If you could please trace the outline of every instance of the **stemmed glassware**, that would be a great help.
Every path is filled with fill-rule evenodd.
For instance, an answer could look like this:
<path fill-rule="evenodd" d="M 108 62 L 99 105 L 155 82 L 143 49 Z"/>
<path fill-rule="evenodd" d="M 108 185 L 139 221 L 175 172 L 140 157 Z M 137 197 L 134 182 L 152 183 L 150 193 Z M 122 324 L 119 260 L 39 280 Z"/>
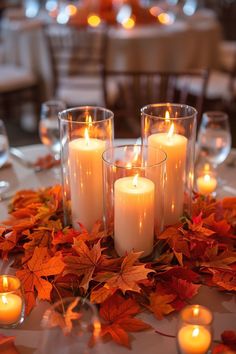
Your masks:
<path fill-rule="evenodd" d="M 51 100 L 43 103 L 41 109 L 39 129 L 40 138 L 43 144 L 48 147 L 55 160 L 60 160 L 60 135 L 59 130 L 58 113 L 64 110 L 66 107 L 64 102 L 57 100 Z"/>
<path fill-rule="evenodd" d="M 7 162 L 9 155 L 9 144 L 8 137 L 7 135 L 5 126 L 3 121 L 1 119 L 0 121 L 0 168 Z M 1 198 L 4 194 L 9 188 L 10 185 L 8 181 L 0 179 L 0 201 L 1 199 Z"/>
<path fill-rule="evenodd" d="M 215 169 L 221 164 L 223 163 L 229 154 L 231 147 L 231 137 L 228 114 L 218 111 L 210 111 L 203 114 L 203 116 L 198 135 L 198 141 L 199 155 L 200 159 L 211 164 Z"/>
<path fill-rule="evenodd" d="M 92 342 L 97 344 L 92 352 L 95 353 L 99 352 L 99 338 L 101 326 L 96 308 L 95 306 L 86 299 L 79 297 L 72 297 L 68 298 L 63 298 L 51 306 L 45 313 L 41 322 L 42 330 L 40 340 L 37 347 L 38 347 L 37 354 L 53 353 L 62 354 L 75 354 L 73 353 L 87 354 L 91 353 L 89 346 L 91 340 Z"/>

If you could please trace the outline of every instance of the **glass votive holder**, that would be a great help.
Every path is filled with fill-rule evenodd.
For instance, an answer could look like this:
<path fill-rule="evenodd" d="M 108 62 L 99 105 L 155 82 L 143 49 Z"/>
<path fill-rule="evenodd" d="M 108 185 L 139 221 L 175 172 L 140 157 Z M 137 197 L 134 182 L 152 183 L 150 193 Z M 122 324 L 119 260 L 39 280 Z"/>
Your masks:
<path fill-rule="evenodd" d="M 213 317 L 211 311 L 207 308 L 203 306 L 199 305 L 189 305 L 184 308 L 181 312 L 179 317 L 179 321 L 177 335 L 177 342 L 178 352 L 181 354 L 203 354 L 207 353 L 211 346 L 212 340 L 212 323 Z"/>
<path fill-rule="evenodd" d="M 68 297 L 58 301 L 45 311 L 41 323 L 42 330 L 39 342 L 37 346 L 38 349 L 37 353 L 41 354 L 48 353 L 75 354 L 73 353 L 89 354 L 90 352 L 89 344 L 91 339 L 98 344 L 100 335 L 101 326 L 96 307 L 89 300 L 79 297 Z M 93 347 L 93 353 L 97 353 L 96 352 Z"/>
<path fill-rule="evenodd" d="M 25 305 L 23 293 L 20 280 L 16 276 L 8 275 L 1 275 L 0 278 L 0 327 L 5 328 L 14 328 L 19 324 L 23 322 L 24 318 L 25 309 Z"/>
<path fill-rule="evenodd" d="M 105 214 L 105 227 L 108 234 L 114 236 L 114 243 L 116 251 L 120 257 L 132 250 L 139 252 L 143 252 L 140 257 L 145 257 L 151 254 L 153 250 L 154 239 L 163 228 L 163 208 L 166 154 L 162 150 L 141 145 L 126 145 L 110 148 L 103 153 L 104 198 Z"/>
<path fill-rule="evenodd" d="M 214 197 L 216 194 L 216 190 L 218 182 L 217 183 L 217 178 L 215 170 L 207 163 L 206 164 L 199 166 L 196 170 L 196 188 L 197 192 L 203 195 L 210 195 Z"/>
<path fill-rule="evenodd" d="M 59 121 L 61 145 L 61 158 L 64 214 L 65 218 L 65 225 L 72 224 L 75 229 L 79 229 L 79 222 L 90 232 L 95 222 L 103 220 L 103 190 L 102 167 L 102 154 L 106 149 L 112 145 L 114 133 L 113 122 L 114 113 L 109 110 L 101 107 L 84 106 L 65 110 L 59 113 Z"/>
<path fill-rule="evenodd" d="M 142 130 L 142 139 L 144 144 L 164 150 L 167 154 L 166 169 L 166 185 L 164 205 L 164 225 L 170 225 L 177 223 L 184 212 L 191 213 L 192 196 L 194 179 L 194 159 L 196 136 L 197 114 L 196 109 L 187 105 L 166 103 L 154 104 L 146 106 L 141 109 Z"/>

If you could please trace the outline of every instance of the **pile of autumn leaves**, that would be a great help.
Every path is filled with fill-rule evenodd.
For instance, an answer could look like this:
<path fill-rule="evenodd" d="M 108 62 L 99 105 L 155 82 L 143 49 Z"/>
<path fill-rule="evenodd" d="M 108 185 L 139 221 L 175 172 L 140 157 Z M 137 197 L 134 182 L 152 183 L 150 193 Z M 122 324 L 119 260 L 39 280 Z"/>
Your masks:
<path fill-rule="evenodd" d="M 181 309 L 198 291 L 201 284 L 217 287 L 221 290 L 236 291 L 236 198 L 226 198 L 220 201 L 216 201 L 199 196 L 195 197 L 192 219 L 185 217 L 180 224 L 168 228 L 161 234 L 156 244 L 158 255 L 149 263 L 139 262 L 140 253 L 131 252 L 123 257 L 118 257 L 114 252 L 112 239 L 106 236 L 97 222 L 90 234 L 81 226 L 81 232 L 68 228 L 63 228 L 62 223 L 63 215 L 60 185 L 37 191 L 28 190 L 18 192 L 12 201 L 9 219 L 0 225 L 0 254 L 3 259 L 13 258 L 17 276 L 21 279 L 25 292 L 27 310 L 28 314 L 35 305 L 36 299 L 54 301 L 67 296 L 77 295 L 89 297 L 90 301 L 99 305 L 99 313 L 102 320 L 101 336 L 105 339 L 113 339 L 116 343 L 129 347 L 130 343 L 129 332 L 142 331 L 151 327 L 135 316 L 142 311 L 147 310 L 153 313 L 157 319 Z"/>

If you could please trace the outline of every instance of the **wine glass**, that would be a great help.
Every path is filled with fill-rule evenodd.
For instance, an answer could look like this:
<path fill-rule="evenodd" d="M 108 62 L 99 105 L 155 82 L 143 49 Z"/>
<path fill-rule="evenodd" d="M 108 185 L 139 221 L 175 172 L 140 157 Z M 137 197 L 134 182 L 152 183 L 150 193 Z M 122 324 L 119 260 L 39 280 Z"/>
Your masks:
<path fill-rule="evenodd" d="M 0 121 L 0 168 L 7 162 L 9 155 L 9 144 L 8 137 L 7 135 L 5 126 L 3 121 L 1 119 Z M 4 180 L 0 180 L 0 199 L 1 201 L 1 196 L 7 191 L 10 185 L 8 181 Z"/>
<path fill-rule="evenodd" d="M 85 354 L 89 354 L 90 350 L 91 338 L 96 343 L 99 339 L 101 326 L 95 305 L 91 304 L 87 299 L 79 297 L 68 297 L 60 300 L 51 306 L 44 314 L 41 324 L 42 330 L 38 346 L 37 354 L 53 353 L 62 354 L 72 354 L 76 353 Z M 96 344 L 93 353 L 96 353 Z"/>
<path fill-rule="evenodd" d="M 64 102 L 57 100 L 51 100 L 43 103 L 41 107 L 41 113 L 40 117 L 39 130 L 40 138 L 43 144 L 48 147 L 55 160 L 60 160 L 60 136 L 59 132 L 58 113 L 64 110 L 66 107 Z"/>
<path fill-rule="evenodd" d="M 210 111 L 203 114 L 203 116 L 198 135 L 198 145 L 200 158 L 210 163 L 215 169 L 219 165 L 223 163 L 229 154 L 231 147 L 231 137 L 228 114 L 218 111 Z"/>

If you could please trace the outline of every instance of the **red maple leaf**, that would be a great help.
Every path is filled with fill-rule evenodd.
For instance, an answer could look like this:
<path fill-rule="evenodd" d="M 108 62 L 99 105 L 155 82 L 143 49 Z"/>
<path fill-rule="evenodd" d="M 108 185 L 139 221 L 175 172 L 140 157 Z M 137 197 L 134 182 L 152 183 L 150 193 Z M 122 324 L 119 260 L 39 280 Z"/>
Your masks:
<path fill-rule="evenodd" d="M 120 345 L 130 348 L 130 340 L 127 332 L 137 332 L 152 328 L 150 325 L 145 323 L 141 320 L 133 317 L 140 312 L 140 307 L 134 300 L 130 298 L 126 300 L 122 297 L 116 294 L 107 299 L 102 305 L 99 312 L 100 316 L 103 321 L 101 327 L 101 331 L 100 336 L 106 338 L 111 339 Z"/>

